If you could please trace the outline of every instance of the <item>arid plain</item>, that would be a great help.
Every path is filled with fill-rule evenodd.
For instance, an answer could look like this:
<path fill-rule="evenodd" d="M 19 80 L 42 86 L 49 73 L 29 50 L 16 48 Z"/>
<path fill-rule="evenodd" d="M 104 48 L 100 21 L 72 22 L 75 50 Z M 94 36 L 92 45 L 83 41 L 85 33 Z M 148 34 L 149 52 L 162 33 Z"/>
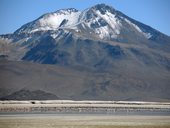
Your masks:
<path fill-rule="evenodd" d="M 17 115 L 13 116 L 10 116 L 0 117 L 0 128 L 169 128 L 170 126 L 170 117 L 168 116 L 119 116 L 101 115 Z"/>

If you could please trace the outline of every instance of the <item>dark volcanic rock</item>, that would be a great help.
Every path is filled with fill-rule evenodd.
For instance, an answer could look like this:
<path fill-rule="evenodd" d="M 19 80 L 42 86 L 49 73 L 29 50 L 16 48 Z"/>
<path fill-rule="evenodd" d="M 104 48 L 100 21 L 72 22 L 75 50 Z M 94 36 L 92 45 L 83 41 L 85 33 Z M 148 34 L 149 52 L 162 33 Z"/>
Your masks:
<path fill-rule="evenodd" d="M 0 100 L 57 100 L 59 99 L 56 95 L 49 93 L 39 90 L 36 90 L 32 91 L 23 89 L 18 91 L 17 91 L 11 94 L 4 97 L 0 98 Z"/>

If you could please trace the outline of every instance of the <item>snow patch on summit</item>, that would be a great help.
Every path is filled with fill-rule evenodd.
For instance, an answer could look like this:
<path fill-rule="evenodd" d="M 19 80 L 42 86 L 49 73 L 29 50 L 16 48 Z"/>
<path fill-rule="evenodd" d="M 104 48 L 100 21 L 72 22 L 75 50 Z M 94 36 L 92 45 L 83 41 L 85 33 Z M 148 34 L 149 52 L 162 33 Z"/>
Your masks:
<path fill-rule="evenodd" d="M 67 20 L 68 22 L 62 26 L 66 27 L 71 26 L 77 23 L 78 22 L 78 18 L 80 14 L 80 12 L 72 12 L 70 13 L 60 14 L 56 13 L 50 14 L 46 16 L 45 16 L 37 21 L 39 25 L 39 28 L 35 29 L 34 29 L 30 32 L 33 32 L 43 30 L 54 30 L 60 27 L 60 24 L 64 21 L 62 20 Z"/>
<path fill-rule="evenodd" d="M 116 19 L 115 15 L 107 11 L 105 15 L 102 15 L 99 11 L 95 12 L 106 21 L 113 30 L 114 30 L 115 34 L 120 34 L 120 28 L 121 24 L 117 18 Z"/>
<path fill-rule="evenodd" d="M 98 15 L 108 23 L 108 26 L 104 27 L 102 27 L 98 30 L 101 31 L 99 36 L 101 37 L 105 37 L 106 36 L 110 37 L 111 34 L 111 37 L 116 38 L 117 38 L 117 37 L 120 33 L 121 25 L 120 21 L 117 19 L 115 15 L 107 11 L 103 16 L 103 13 L 102 15 L 100 11 L 96 11 L 97 16 Z M 112 33 L 109 33 L 110 30 L 108 29 L 110 28 L 112 29 Z"/>
<path fill-rule="evenodd" d="M 15 31 L 18 33 L 33 33 L 39 31 L 58 30 L 56 29 L 61 28 L 72 28 L 74 29 L 78 21 L 79 17 L 81 13 L 81 12 L 75 9 L 63 9 L 52 13 L 48 13 L 40 17 L 36 20 L 27 24 L 22 26 L 19 30 Z"/>

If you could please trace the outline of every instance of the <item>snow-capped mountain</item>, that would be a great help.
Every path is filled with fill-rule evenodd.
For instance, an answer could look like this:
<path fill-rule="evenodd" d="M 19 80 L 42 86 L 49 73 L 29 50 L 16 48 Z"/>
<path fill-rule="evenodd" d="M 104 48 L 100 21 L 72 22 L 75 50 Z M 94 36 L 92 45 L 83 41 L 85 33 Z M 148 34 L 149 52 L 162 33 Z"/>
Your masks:
<path fill-rule="evenodd" d="M 67 40 L 76 42 L 77 39 L 86 39 L 103 41 L 110 42 L 109 44 L 117 44 L 112 42 L 113 41 L 123 43 L 130 43 L 136 45 L 140 43 L 147 46 L 145 47 L 153 47 L 156 49 L 160 49 L 163 51 L 169 51 L 170 43 L 170 37 L 167 36 L 154 29 L 135 20 L 130 18 L 124 14 L 107 5 L 103 4 L 99 4 L 81 11 L 79 11 L 73 8 L 66 9 L 62 9 L 55 12 L 45 14 L 33 21 L 24 25 L 20 28 L 13 33 L 15 34 L 4 35 L 0 36 L 2 40 L 10 40 L 13 44 L 17 45 L 17 51 L 22 52 L 15 54 L 10 55 L 11 59 L 19 58 L 17 60 L 23 59 L 27 58 L 26 55 L 31 49 L 38 45 L 41 40 L 45 40 L 44 38 L 48 36 L 48 38 L 53 38 L 49 40 L 55 40 L 55 42 L 63 42 Z M 38 61 L 42 63 L 42 60 Z M 163 45 L 166 44 L 166 47 Z"/>
<path fill-rule="evenodd" d="M 116 100 L 129 99 L 133 100 L 138 99 L 151 99 L 157 100 L 162 99 L 170 100 L 170 90 L 169 86 L 170 80 L 170 37 L 156 30 L 149 26 L 135 20 L 110 6 L 103 4 L 99 4 L 81 11 L 72 8 L 59 10 L 55 12 L 45 14 L 37 19 L 22 26 L 12 34 L 0 35 L 0 59 L 5 58 L 14 61 L 20 61 L 22 62 L 3 62 L 0 66 L 0 70 L 5 73 L 0 74 L 0 79 L 2 78 L 3 83 L 1 83 L 2 87 L 0 90 L 5 90 L 6 94 L 12 93 L 11 90 L 17 91 L 23 88 L 27 90 L 40 90 L 54 94 L 61 98 L 69 99 L 79 97 L 82 99 L 107 99 L 111 100 L 115 98 Z M 6 78 L 11 75 L 14 79 L 9 82 Z M 23 80 L 18 80 L 22 74 Z M 30 64 L 23 61 L 35 62 Z M 42 65 L 40 64 L 52 64 L 50 65 Z M 27 67 L 31 67 L 28 72 Z M 67 78 L 68 82 L 63 79 Z M 14 65 L 11 67 L 7 67 L 10 65 Z M 34 64 L 35 63 L 39 63 L 40 65 Z M 144 96 L 143 98 L 139 97 Z"/>
<path fill-rule="evenodd" d="M 33 33 L 39 31 L 58 30 L 56 29 L 63 27 L 67 27 L 67 28 L 75 25 L 78 21 L 79 16 L 81 12 L 78 11 L 78 10 L 71 8 L 69 9 L 65 9 L 59 10 L 55 12 L 51 13 L 48 13 L 40 17 L 36 20 L 27 24 L 26 24 L 20 28 L 20 29 L 15 32 L 16 33 Z"/>
<path fill-rule="evenodd" d="M 90 8 L 89 8 L 83 11 L 79 11 L 73 8 L 67 9 L 58 10 L 58 11 L 52 13 L 48 13 L 40 17 L 36 20 L 26 24 L 16 31 L 15 33 L 19 34 L 24 33 L 32 33 L 40 31 L 56 30 L 61 29 L 71 29 L 76 31 L 77 32 L 83 33 L 83 30 L 86 31 L 88 30 L 88 33 L 92 34 L 92 33 L 97 37 L 101 39 L 109 39 L 107 40 L 113 39 L 117 39 L 121 33 L 121 31 L 127 28 L 123 28 L 124 24 L 128 24 L 126 26 L 130 27 L 141 34 L 142 35 L 148 39 L 152 37 L 152 33 L 148 32 L 145 28 L 143 28 L 136 24 L 130 19 L 126 16 L 123 15 L 119 12 L 113 8 L 104 4 L 100 4 Z"/>

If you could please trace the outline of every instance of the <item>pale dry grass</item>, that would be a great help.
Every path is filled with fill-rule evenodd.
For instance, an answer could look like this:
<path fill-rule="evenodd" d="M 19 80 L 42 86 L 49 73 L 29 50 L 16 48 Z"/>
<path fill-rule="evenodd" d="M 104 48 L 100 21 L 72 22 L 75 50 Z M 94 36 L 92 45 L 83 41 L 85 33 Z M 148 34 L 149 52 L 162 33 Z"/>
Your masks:
<path fill-rule="evenodd" d="M 162 117 L 152 116 L 86 116 L 63 116 L 65 115 L 57 116 L 47 116 L 43 115 L 43 116 L 38 115 L 24 116 L 20 115 L 22 116 L 8 116 L 0 117 L 0 128 L 170 128 L 170 117 L 166 116 L 165 117 L 161 116 Z"/>

